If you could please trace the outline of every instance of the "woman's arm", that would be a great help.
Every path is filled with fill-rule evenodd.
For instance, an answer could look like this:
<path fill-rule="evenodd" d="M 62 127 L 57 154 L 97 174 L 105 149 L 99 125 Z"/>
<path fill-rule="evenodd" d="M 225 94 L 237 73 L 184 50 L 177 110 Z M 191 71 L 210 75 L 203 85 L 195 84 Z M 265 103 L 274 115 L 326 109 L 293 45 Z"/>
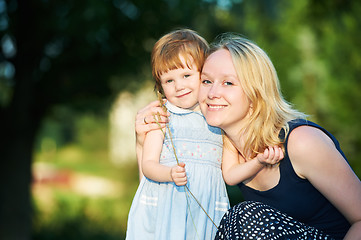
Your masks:
<path fill-rule="evenodd" d="M 301 126 L 291 132 L 288 143 L 288 151 L 291 161 L 296 172 L 301 178 L 306 178 L 339 210 L 352 225 L 345 239 L 360 239 L 361 235 L 361 182 L 343 157 L 339 152 L 330 138 L 319 129 L 308 126 Z"/>
<path fill-rule="evenodd" d="M 165 124 L 168 120 L 169 112 L 164 112 L 161 106 L 159 101 L 153 101 L 143 108 L 138 111 L 135 120 L 136 145 L 136 155 L 138 163 L 139 175 L 139 179 L 140 181 L 143 175 L 142 168 L 141 163 L 142 165 L 142 157 L 144 140 L 147 133 L 153 130 L 159 129 L 159 125 L 155 121 L 153 116 L 159 112 L 161 117 L 158 121 L 162 128 L 165 129 Z"/>
<path fill-rule="evenodd" d="M 225 136 L 224 139 L 222 163 L 222 171 L 223 177 L 225 181 L 228 185 L 235 185 L 248 179 L 254 176 L 264 167 L 268 164 L 272 164 L 276 163 L 283 158 L 283 153 L 279 147 L 271 148 L 267 148 L 264 153 L 258 155 L 253 159 L 246 161 L 239 153 L 235 146 L 231 142 L 228 137 Z"/>

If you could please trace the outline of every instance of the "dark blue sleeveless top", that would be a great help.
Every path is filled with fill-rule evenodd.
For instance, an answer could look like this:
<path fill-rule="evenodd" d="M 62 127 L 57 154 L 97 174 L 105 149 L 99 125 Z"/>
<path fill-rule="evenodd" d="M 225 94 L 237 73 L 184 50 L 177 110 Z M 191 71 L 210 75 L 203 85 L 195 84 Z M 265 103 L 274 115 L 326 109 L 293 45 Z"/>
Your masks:
<path fill-rule="evenodd" d="M 323 231 L 336 239 L 342 239 L 350 227 L 350 225 L 343 215 L 307 180 L 299 177 L 295 172 L 289 158 L 287 148 L 288 138 L 291 131 L 299 126 L 306 125 L 315 127 L 321 130 L 331 138 L 339 152 L 346 158 L 340 147 L 336 138 L 323 128 L 312 122 L 302 119 L 297 119 L 289 122 L 289 132 L 285 140 L 285 157 L 280 163 L 279 167 L 280 171 L 280 178 L 279 182 L 275 187 L 265 191 L 259 191 L 247 186 L 242 183 L 238 184 L 239 187 L 245 200 L 250 200 L 262 202 L 271 206 L 293 217 L 299 221 Z M 280 135 L 280 139 L 284 139 L 284 130 Z"/>

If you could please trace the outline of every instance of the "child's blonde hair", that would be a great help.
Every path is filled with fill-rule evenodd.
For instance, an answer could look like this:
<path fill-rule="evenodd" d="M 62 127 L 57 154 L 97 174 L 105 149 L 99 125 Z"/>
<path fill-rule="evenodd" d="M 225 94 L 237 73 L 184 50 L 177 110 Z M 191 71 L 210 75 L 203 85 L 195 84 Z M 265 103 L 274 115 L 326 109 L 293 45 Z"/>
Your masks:
<path fill-rule="evenodd" d="M 155 80 L 155 90 L 160 92 L 163 96 L 164 94 L 160 80 L 160 76 L 167 71 L 186 67 L 190 68 L 191 64 L 195 64 L 197 66 L 197 70 L 201 71 L 202 68 L 209 49 L 208 42 L 196 32 L 192 30 L 188 29 L 180 29 L 171 32 L 165 35 L 158 40 L 154 45 L 151 57 L 152 73 L 153 77 Z M 187 66 L 183 65 L 180 56 L 187 60 L 186 61 Z"/>
<path fill-rule="evenodd" d="M 242 88 L 251 103 L 250 115 L 246 120 L 240 130 L 245 144 L 243 154 L 251 158 L 255 157 L 257 153 L 263 152 L 266 146 L 282 145 L 282 141 L 279 137 L 279 133 L 283 128 L 286 134 L 289 130 L 288 121 L 299 118 L 306 118 L 305 114 L 293 109 L 291 105 L 284 99 L 281 93 L 279 81 L 275 68 L 267 54 L 261 48 L 251 41 L 237 35 L 228 33 L 221 36 L 219 42 L 213 45 L 210 51 L 214 52 L 220 49 L 225 49 L 230 52 L 235 69 Z"/>

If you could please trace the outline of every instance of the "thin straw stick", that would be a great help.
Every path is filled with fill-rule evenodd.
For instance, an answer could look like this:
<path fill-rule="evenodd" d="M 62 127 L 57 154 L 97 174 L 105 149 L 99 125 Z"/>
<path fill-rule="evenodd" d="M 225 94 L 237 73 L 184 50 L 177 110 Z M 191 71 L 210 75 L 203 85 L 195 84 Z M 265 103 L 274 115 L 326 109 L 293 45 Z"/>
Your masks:
<path fill-rule="evenodd" d="M 184 186 L 189 193 L 190 193 L 193 198 L 202 210 L 214 225 L 218 230 L 218 226 L 217 226 L 198 200 L 190 190 L 186 184 L 185 186 Z M 171 131 L 169 127 L 169 124 L 166 124 L 166 129 L 168 130 L 169 136 L 174 154 L 174 155 L 176 159 L 177 165 L 179 165 L 179 162 L 175 147 L 173 141 L 173 137 Z M 156 122 L 161 129 L 164 135 L 165 136 L 166 136 L 166 132 L 162 129 L 159 122 L 160 120 L 160 116 L 159 111 L 157 114 L 158 120 L 154 114 L 153 115 L 153 116 Z M 162 97 L 161 96 L 159 92 L 157 93 L 159 101 L 161 105 L 161 106 L 166 113 L 167 109 L 163 103 Z"/>

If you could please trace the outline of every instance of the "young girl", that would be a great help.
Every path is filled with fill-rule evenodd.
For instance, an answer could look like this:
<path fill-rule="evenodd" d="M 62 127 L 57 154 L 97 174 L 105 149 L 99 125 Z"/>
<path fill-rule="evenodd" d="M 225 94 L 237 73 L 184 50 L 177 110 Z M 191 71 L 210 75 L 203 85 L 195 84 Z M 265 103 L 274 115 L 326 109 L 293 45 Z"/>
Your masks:
<path fill-rule="evenodd" d="M 169 124 L 165 134 L 159 129 L 148 132 L 144 140 L 142 156 L 140 163 L 142 178 L 131 207 L 128 218 L 127 239 L 165 239 L 213 239 L 222 216 L 229 209 L 229 202 L 221 171 L 222 151 L 222 134 L 220 129 L 208 125 L 199 109 L 198 102 L 198 92 L 200 84 L 200 72 L 208 50 L 208 43 L 195 32 L 187 29 L 172 32 L 164 36 L 155 44 L 152 54 L 152 72 L 156 82 L 156 90 L 163 94 L 167 99 L 166 106 L 169 113 Z M 268 153 L 259 155 L 253 167 L 262 168 L 264 162 L 276 162 L 280 155 L 278 148 L 270 148 Z M 147 114 L 141 118 L 144 124 L 154 123 L 154 117 Z"/>
<path fill-rule="evenodd" d="M 163 94 L 167 99 L 166 106 L 169 113 L 169 127 L 171 134 L 166 129 L 166 135 L 159 129 L 147 133 L 144 142 L 140 168 L 145 177 L 142 178 L 134 199 L 129 213 L 126 239 L 168 240 L 173 239 L 213 239 L 217 229 L 190 194 L 184 185 L 186 184 L 212 220 L 218 224 L 222 216 L 229 209 L 229 203 L 225 185 L 220 168 L 222 155 L 222 134 L 220 129 L 208 126 L 199 110 L 197 101 L 200 82 L 200 71 L 208 50 L 208 43 L 194 31 L 185 29 L 172 32 L 160 38 L 153 48 L 152 57 L 152 72 L 156 82 L 156 90 Z M 153 121 L 154 116 L 149 116 L 142 122 L 146 123 Z M 173 144 L 179 161 L 177 165 Z"/>

